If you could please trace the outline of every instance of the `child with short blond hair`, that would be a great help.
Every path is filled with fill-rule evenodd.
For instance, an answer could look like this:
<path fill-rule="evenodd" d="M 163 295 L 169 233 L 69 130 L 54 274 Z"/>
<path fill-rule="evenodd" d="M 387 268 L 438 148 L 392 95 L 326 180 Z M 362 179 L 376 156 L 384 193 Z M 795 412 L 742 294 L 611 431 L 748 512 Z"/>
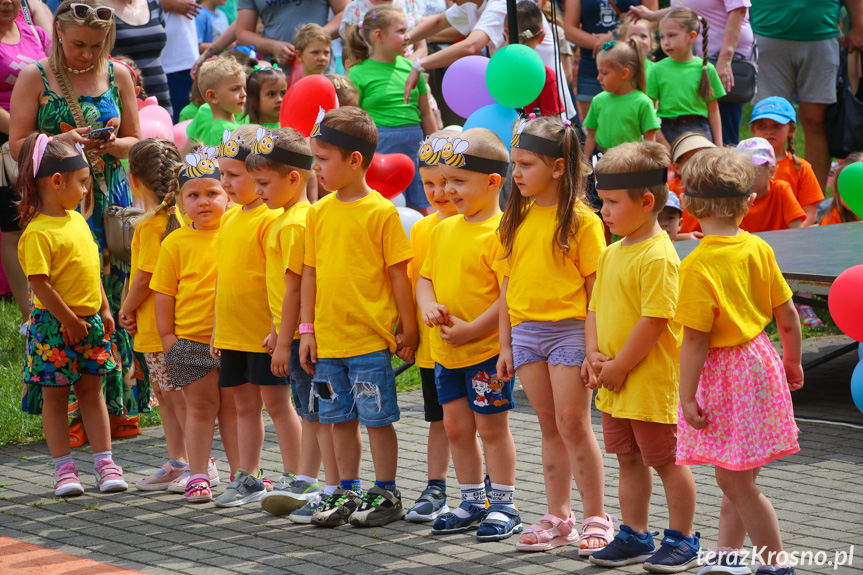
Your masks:
<path fill-rule="evenodd" d="M 232 131 L 237 128 L 237 120 L 243 113 L 246 100 L 246 75 L 242 65 L 230 58 L 220 58 L 216 60 L 205 62 L 201 67 L 196 78 L 198 90 L 209 107 L 201 106 L 187 129 L 190 139 L 199 139 L 205 146 L 217 146 L 222 140 L 222 136 L 225 130 Z"/>

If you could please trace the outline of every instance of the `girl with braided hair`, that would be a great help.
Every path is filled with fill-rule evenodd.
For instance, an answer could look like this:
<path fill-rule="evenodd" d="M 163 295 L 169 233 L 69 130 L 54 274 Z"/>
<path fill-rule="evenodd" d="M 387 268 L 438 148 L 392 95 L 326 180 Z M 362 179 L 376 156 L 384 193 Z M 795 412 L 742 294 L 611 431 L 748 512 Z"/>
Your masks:
<path fill-rule="evenodd" d="M 146 139 L 135 144 L 129 151 L 129 178 L 133 194 L 143 201 L 147 213 L 137 224 L 132 243 L 131 271 L 128 294 L 120 310 L 119 321 L 129 334 L 134 337 L 133 349 L 149 370 L 151 386 L 159 403 L 168 451 L 168 461 L 155 473 L 139 481 L 136 485 L 139 490 L 149 491 L 167 489 L 170 483 L 188 470 L 183 425 L 186 413 L 186 404 L 182 389 L 174 389 L 168 374 L 155 317 L 154 294 L 149 285 L 158 258 L 162 240 L 169 234 L 183 225 L 175 211 L 175 203 L 179 194 L 178 176 L 183 163 L 175 144 L 163 139 Z"/>
<path fill-rule="evenodd" d="M 658 114 L 662 122 L 661 130 L 667 142 L 672 142 L 682 133 L 688 131 L 701 132 L 718 146 L 722 148 L 722 133 L 718 99 L 727 94 L 712 63 L 708 62 L 707 32 L 708 26 L 707 21 L 688 8 L 679 7 L 669 10 L 659 23 L 660 45 L 668 57 L 652 66 L 647 77 L 647 95 L 659 102 Z M 692 50 L 701 29 L 704 56 L 699 62 Z"/>

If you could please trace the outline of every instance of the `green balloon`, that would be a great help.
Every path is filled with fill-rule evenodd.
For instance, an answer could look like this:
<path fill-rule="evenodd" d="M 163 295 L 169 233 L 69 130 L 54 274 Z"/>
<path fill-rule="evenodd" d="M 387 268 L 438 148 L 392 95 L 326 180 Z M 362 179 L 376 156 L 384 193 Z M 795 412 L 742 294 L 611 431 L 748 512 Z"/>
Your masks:
<path fill-rule="evenodd" d="M 857 162 L 849 165 L 842 170 L 839 176 L 837 190 L 839 190 L 841 198 L 845 205 L 858 217 L 863 219 L 863 163 Z"/>
<path fill-rule="evenodd" d="M 546 80 L 546 70 L 541 58 L 533 49 L 525 45 L 517 44 L 510 44 L 496 52 L 491 58 L 486 70 L 486 81 L 489 92 L 496 102 L 507 108 L 517 108 L 527 106 L 536 100 L 542 91 Z"/>

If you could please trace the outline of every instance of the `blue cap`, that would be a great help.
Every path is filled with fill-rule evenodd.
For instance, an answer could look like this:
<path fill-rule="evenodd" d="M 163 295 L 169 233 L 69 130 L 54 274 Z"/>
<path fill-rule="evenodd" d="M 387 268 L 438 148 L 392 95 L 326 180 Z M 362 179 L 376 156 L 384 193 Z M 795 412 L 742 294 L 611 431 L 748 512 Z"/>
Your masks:
<path fill-rule="evenodd" d="M 677 194 L 670 190 L 669 191 L 668 198 L 666 203 L 664 207 L 670 207 L 679 211 L 682 213 L 682 208 L 680 200 Z"/>
<path fill-rule="evenodd" d="M 768 119 L 784 125 L 790 122 L 796 123 L 796 112 L 793 107 L 785 98 L 774 96 L 763 99 L 753 107 L 750 123 L 760 119 Z"/>

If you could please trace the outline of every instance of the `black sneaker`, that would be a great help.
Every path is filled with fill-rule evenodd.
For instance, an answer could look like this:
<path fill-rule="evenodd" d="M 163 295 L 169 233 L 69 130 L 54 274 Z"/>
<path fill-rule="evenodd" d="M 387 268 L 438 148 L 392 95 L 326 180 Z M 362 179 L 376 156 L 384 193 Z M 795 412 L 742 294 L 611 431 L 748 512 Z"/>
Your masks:
<path fill-rule="evenodd" d="M 334 491 L 327 501 L 324 509 L 314 514 L 310 520 L 313 525 L 324 527 L 336 527 L 347 524 L 351 516 L 358 508 L 362 501 L 361 495 L 354 491 L 340 488 Z"/>
<path fill-rule="evenodd" d="M 350 517 L 350 524 L 359 527 L 375 527 L 382 526 L 403 518 L 405 514 L 399 491 L 394 492 L 373 486 L 365 495 L 360 506 Z"/>

